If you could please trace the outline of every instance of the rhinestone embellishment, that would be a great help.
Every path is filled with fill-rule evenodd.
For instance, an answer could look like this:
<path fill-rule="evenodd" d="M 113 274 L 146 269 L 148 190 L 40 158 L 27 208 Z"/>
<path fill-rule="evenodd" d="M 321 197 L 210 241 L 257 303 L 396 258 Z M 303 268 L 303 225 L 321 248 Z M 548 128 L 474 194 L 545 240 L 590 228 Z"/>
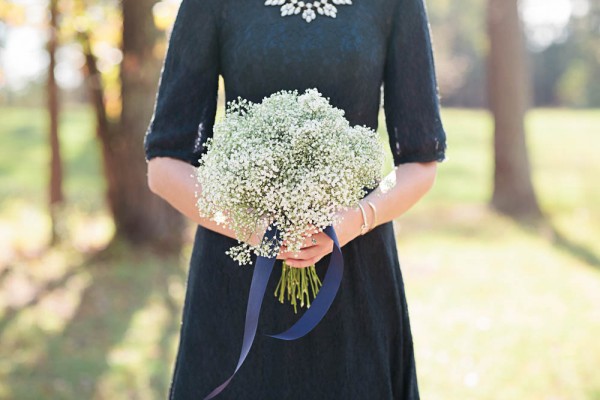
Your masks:
<path fill-rule="evenodd" d="M 310 2 L 295 0 L 266 0 L 264 4 L 266 6 L 280 6 L 281 15 L 282 17 L 301 13 L 302 18 L 307 22 L 310 22 L 316 18 L 317 14 L 335 18 L 337 13 L 337 9 L 336 5 L 351 5 L 353 0 L 317 0 Z"/>

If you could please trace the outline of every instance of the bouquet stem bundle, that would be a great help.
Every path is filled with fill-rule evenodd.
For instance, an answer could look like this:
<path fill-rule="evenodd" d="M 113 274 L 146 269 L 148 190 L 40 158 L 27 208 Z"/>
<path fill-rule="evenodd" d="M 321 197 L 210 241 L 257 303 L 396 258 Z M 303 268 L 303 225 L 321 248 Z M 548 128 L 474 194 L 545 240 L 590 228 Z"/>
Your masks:
<path fill-rule="evenodd" d="M 283 305 L 287 293 L 287 299 L 294 308 L 294 312 L 297 313 L 298 300 L 300 303 L 300 307 L 310 307 L 310 293 L 315 298 L 322 284 L 320 279 L 316 272 L 315 264 L 304 268 L 296 268 L 289 265 L 284 261 L 282 264 L 282 273 L 274 294 Z M 309 295 L 309 286 L 311 290 Z"/>

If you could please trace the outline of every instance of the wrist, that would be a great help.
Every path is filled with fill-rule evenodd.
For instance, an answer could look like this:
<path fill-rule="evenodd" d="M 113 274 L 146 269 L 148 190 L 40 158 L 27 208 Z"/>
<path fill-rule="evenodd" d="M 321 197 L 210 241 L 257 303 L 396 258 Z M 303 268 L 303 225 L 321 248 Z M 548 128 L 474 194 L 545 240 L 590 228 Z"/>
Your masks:
<path fill-rule="evenodd" d="M 377 209 L 374 203 L 368 200 L 365 200 L 367 206 L 364 206 L 367 215 L 369 227 L 369 231 L 373 230 L 378 224 L 379 222 L 377 219 Z"/>
<path fill-rule="evenodd" d="M 360 200 L 357 207 L 353 209 L 354 223 L 355 226 L 353 232 L 355 233 L 353 238 L 364 235 L 370 231 L 375 227 L 376 211 L 375 206 L 370 201 L 366 200 Z"/>
<path fill-rule="evenodd" d="M 338 233 L 338 238 L 340 241 L 340 245 L 343 246 L 360 235 L 361 227 L 363 224 L 363 219 L 361 211 L 357 206 L 353 208 L 349 208 L 343 212 L 341 216 L 342 218 L 339 224 L 336 228 L 336 232 Z"/>

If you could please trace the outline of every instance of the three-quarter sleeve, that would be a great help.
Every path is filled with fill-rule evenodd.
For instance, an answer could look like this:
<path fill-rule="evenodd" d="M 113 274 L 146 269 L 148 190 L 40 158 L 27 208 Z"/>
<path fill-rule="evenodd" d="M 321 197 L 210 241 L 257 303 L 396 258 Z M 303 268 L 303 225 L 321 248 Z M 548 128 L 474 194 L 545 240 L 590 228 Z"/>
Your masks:
<path fill-rule="evenodd" d="M 146 160 L 159 156 L 177 158 L 198 167 L 198 161 L 204 150 L 203 145 L 212 134 L 216 114 L 218 90 L 219 62 L 218 28 L 211 5 L 207 0 L 183 0 L 178 11 L 172 30 L 158 85 L 153 115 L 144 138 L 144 147 Z"/>
<path fill-rule="evenodd" d="M 428 19 L 424 0 L 396 0 L 388 44 L 383 78 L 384 94 L 384 113 L 394 165 L 411 162 L 444 161 L 446 146 L 446 135 L 441 121 L 439 99 Z"/>

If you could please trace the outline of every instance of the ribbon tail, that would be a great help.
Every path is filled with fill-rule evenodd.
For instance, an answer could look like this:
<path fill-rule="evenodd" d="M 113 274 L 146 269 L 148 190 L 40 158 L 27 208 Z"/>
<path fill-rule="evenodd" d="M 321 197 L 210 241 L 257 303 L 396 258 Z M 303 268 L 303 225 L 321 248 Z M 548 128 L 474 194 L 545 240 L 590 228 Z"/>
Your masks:
<path fill-rule="evenodd" d="M 242 365 L 248 355 L 256 335 L 260 311 L 266 289 L 276 258 L 270 258 L 258 256 L 254 269 L 250 289 L 247 307 L 245 324 L 242 347 L 238 362 L 235 370 L 229 378 L 204 398 L 204 400 L 208 400 L 213 398 L 219 394 L 225 389 Z M 265 234 L 265 238 L 270 240 L 278 235 L 278 230 L 272 227 Z"/>
<path fill-rule="evenodd" d="M 344 265 L 341 249 L 338 239 L 333 226 L 329 226 L 323 231 L 334 241 L 334 246 L 324 281 L 315 299 L 307 310 L 297 322 L 287 330 L 279 334 L 267 335 L 271 337 L 283 340 L 294 340 L 304 336 L 314 329 L 326 314 L 334 300 L 342 280 Z"/>

